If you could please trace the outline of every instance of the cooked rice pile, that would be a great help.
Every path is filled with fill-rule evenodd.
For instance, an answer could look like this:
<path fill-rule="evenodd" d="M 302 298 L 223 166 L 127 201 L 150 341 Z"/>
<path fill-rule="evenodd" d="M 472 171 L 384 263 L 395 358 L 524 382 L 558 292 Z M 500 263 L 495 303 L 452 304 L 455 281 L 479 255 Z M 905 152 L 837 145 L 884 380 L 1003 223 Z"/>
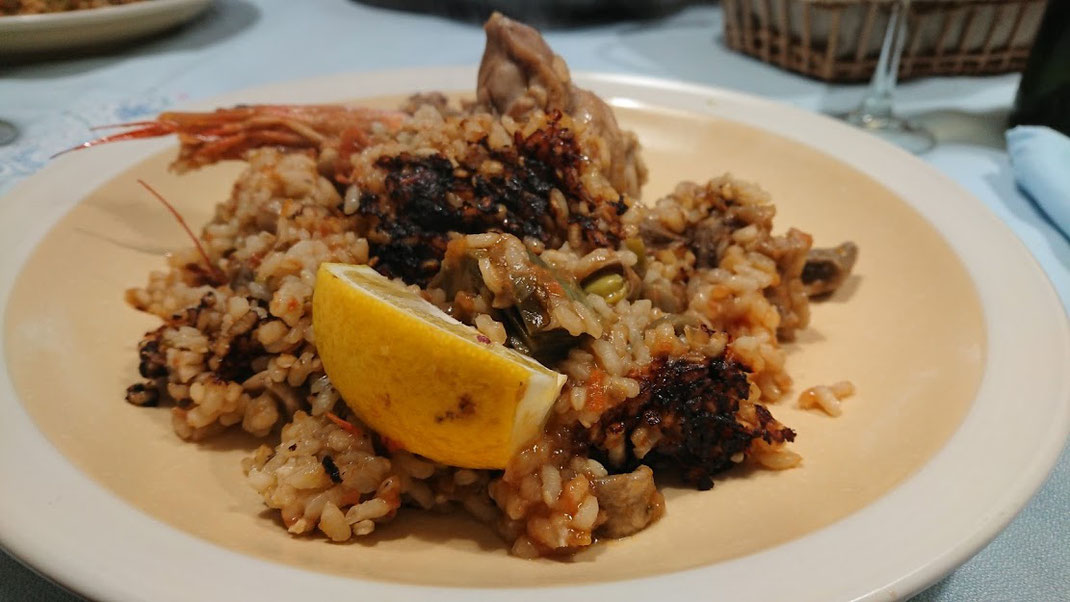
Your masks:
<path fill-rule="evenodd" d="M 147 286 L 128 291 L 129 303 L 164 320 L 139 344 L 141 382 L 130 387 L 126 398 L 135 405 L 171 404 L 174 430 L 183 439 L 198 440 L 232 427 L 272 440 L 243 463 L 250 482 L 293 534 L 319 531 L 335 542 L 367 534 L 394 518 L 400 505 L 431 509 L 461 508 L 500 531 L 515 554 L 526 557 L 574 552 L 602 537 L 628 536 L 656 520 L 665 510 L 650 467 L 677 472 L 699 489 L 711 488 L 715 474 L 744 462 L 781 470 L 800 461 L 785 445 L 795 434 L 772 417 L 764 404 L 780 399 L 791 384 L 779 342 L 809 322 L 807 285 L 802 280 L 812 239 L 798 230 L 772 234 L 773 205 L 762 190 L 724 174 L 703 185 L 686 183 L 649 207 L 631 200 L 646 172 L 631 136 L 623 170 L 602 132 L 562 111 L 531 109 L 516 117 L 478 104 L 458 109 L 435 95 L 411 98 L 399 128 L 372 127 L 343 178 L 331 168 L 340 161 L 337 149 L 291 152 L 265 147 L 248 152 L 248 167 L 202 233 L 210 268 L 194 248 L 170 255 L 167 270 L 151 274 Z M 364 263 L 420 289 L 425 298 L 497 342 L 528 352 L 568 377 L 541 438 L 515 457 L 505 472 L 446 467 L 413 455 L 368 429 L 340 402 L 317 356 L 311 321 L 311 299 L 317 266 L 323 262 Z M 537 325 L 517 317 L 538 314 Z"/>

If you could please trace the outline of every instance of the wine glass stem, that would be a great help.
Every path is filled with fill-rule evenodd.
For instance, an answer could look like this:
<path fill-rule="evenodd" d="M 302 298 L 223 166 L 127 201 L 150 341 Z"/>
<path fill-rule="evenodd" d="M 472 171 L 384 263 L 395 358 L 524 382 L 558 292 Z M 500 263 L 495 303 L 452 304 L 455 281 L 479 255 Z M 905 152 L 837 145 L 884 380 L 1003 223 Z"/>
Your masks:
<path fill-rule="evenodd" d="M 909 10 L 910 0 L 895 0 L 892 4 L 889 20 L 877 65 L 871 81 L 867 95 L 861 103 L 860 112 L 878 119 L 892 117 L 892 94 L 896 85 L 900 59 L 906 38 L 906 23 Z"/>

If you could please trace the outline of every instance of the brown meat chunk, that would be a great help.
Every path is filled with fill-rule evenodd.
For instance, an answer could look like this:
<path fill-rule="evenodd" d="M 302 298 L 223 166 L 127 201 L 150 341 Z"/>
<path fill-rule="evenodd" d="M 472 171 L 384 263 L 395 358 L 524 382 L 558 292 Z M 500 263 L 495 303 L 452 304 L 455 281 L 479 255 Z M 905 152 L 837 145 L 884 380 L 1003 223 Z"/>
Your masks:
<path fill-rule="evenodd" d="M 610 107 L 594 94 L 573 85 L 566 62 L 555 54 L 536 30 L 524 24 L 510 20 L 499 13 L 494 13 L 484 26 L 487 40 L 478 75 L 477 98 L 479 103 L 494 111 L 520 119 L 535 108 L 548 112 L 560 111 L 569 115 L 605 140 L 610 155 L 602 163 L 602 172 L 613 187 L 620 193 L 636 197 L 647 176 L 646 168 L 640 157 L 638 140 L 633 133 L 621 130 Z"/>
<path fill-rule="evenodd" d="M 547 110 L 557 109 L 566 112 L 571 103 L 571 82 L 568 68 L 563 59 L 552 51 L 536 29 L 509 19 L 495 12 L 485 24 L 486 44 L 477 79 L 477 99 L 480 104 L 519 119 L 535 108 Z"/>
<path fill-rule="evenodd" d="M 850 274 L 856 262 L 858 254 L 858 246 L 854 243 L 849 241 L 832 248 L 819 248 L 810 250 L 804 267 L 801 274 L 806 293 L 810 297 L 829 295 L 840 287 Z"/>
<path fill-rule="evenodd" d="M 600 507 L 606 514 L 608 520 L 599 528 L 599 534 L 613 538 L 625 537 L 641 530 L 661 516 L 664 511 L 664 498 L 656 488 L 652 470 L 646 466 L 640 466 L 632 473 L 612 475 L 594 480 L 594 490 Z"/>

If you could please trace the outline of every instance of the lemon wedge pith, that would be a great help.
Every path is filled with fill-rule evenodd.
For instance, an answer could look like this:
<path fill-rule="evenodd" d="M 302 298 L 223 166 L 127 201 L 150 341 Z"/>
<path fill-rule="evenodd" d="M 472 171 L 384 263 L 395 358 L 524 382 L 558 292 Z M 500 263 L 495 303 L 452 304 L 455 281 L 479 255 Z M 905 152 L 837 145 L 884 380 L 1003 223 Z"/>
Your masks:
<path fill-rule="evenodd" d="M 410 451 L 445 464 L 471 468 L 504 468 L 514 452 L 537 437 L 566 378 L 532 359 L 489 340 L 473 328 L 460 323 L 412 291 L 380 275 L 371 267 L 329 263 L 319 266 L 313 298 L 313 325 L 317 348 L 328 377 L 347 404 L 368 426 Z"/>

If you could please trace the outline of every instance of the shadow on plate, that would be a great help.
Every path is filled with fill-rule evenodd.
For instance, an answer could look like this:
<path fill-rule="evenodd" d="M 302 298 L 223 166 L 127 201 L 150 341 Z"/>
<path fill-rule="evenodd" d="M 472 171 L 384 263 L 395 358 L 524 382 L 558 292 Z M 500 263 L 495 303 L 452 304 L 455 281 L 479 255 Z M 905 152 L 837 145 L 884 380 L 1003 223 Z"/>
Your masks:
<path fill-rule="evenodd" d="M 781 343 L 788 355 L 802 352 L 811 344 L 828 340 L 820 331 L 812 324 L 806 328 L 802 329 L 796 331 L 796 335 L 793 341 Z"/>
<path fill-rule="evenodd" d="M 474 543 L 482 551 L 505 551 L 509 546 L 493 530 L 490 526 L 482 524 L 462 510 L 458 509 L 448 513 L 437 513 L 411 508 L 401 508 L 395 520 L 378 526 L 374 532 L 366 536 L 356 538 L 351 541 L 358 545 L 371 549 L 380 543 L 402 539 L 415 539 L 435 546 L 446 545 L 452 541 L 461 541 Z"/>
<path fill-rule="evenodd" d="M 821 298 L 813 297 L 813 301 L 820 304 L 831 303 L 840 304 L 849 302 L 860 287 L 862 282 L 862 277 L 857 274 L 851 274 L 843 283 L 840 287 L 835 290 L 832 294 Z"/>
<path fill-rule="evenodd" d="M 277 529 L 280 538 L 297 537 L 317 544 L 344 546 L 352 545 L 370 549 L 387 542 L 405 540 L 423 542 L 429 547 L 449 547 L 453 544 L 468 547 L 473 544 L 481 551 L 505 554 L 510 546 L 497 533 L 492 526 L 482 523 L 457 506 L 450 512 L 428 511 L 410 507 L 402 507 L 393 521 L 377 525 L 374 533 L 339 543 L 332 543 L 318 531 L 298 536 L 288 535 L 278 510 L 263 508 L 257 516 Z M 685 482 L 677 471 L 663 470 L 657 476 L 658 488 L 669 498 L 694 495 L 709 495 L 710 491 L 700 491 Z M 617 540 L 605 540 L 573 556 L 545 557 L 537 562 L 585 563 L 594 562 L 604 551 L 606 546 L 637 540 L 628 537 Z M 714 488 L 720 483 L 761 477 L 775 472 L 744 464 L 717 475 Z"/>
<path fill-rule="evenodd" d="M 503 553 L 508 552 L 508 544 L 496 534 L 492 527 L 481 523 L 461 509 L 455 509 L 450 512 L 432 512 L 403 506 L 395 519 L 378 525 L 373 533 L 334 544 L 317 531 L 302 535 L 289 535 L 278 510 L 264 508 L 257 516 L 264 521 L 272 523 L 280 538 L 301 538 L 317 545 L 354 546 L 370 550 L 381 544 L 401 540 L 422 542 L 428 547 L 450 547 L 450 543 L 473 544 L 481 551 Z M 557 558 L 562 562 L 587 562 L 593 560 L 598 554 L 597 550 L 590 550 L 571 558 Z"/>
<path fill-rule="evenodd" d="M 240 428 L 230 428 L 221 433 L 193 443 L 202 451 L 228 451 L 239 450 L 244 451 L 251 455 L 256 449 L 265 444 L 269 444 L 274 440 L 256 436 Z M 173 406 L 169 404 L 165 409 L 169 412 Z M 169 435 L 178 437 L 170 431 Z"/>

